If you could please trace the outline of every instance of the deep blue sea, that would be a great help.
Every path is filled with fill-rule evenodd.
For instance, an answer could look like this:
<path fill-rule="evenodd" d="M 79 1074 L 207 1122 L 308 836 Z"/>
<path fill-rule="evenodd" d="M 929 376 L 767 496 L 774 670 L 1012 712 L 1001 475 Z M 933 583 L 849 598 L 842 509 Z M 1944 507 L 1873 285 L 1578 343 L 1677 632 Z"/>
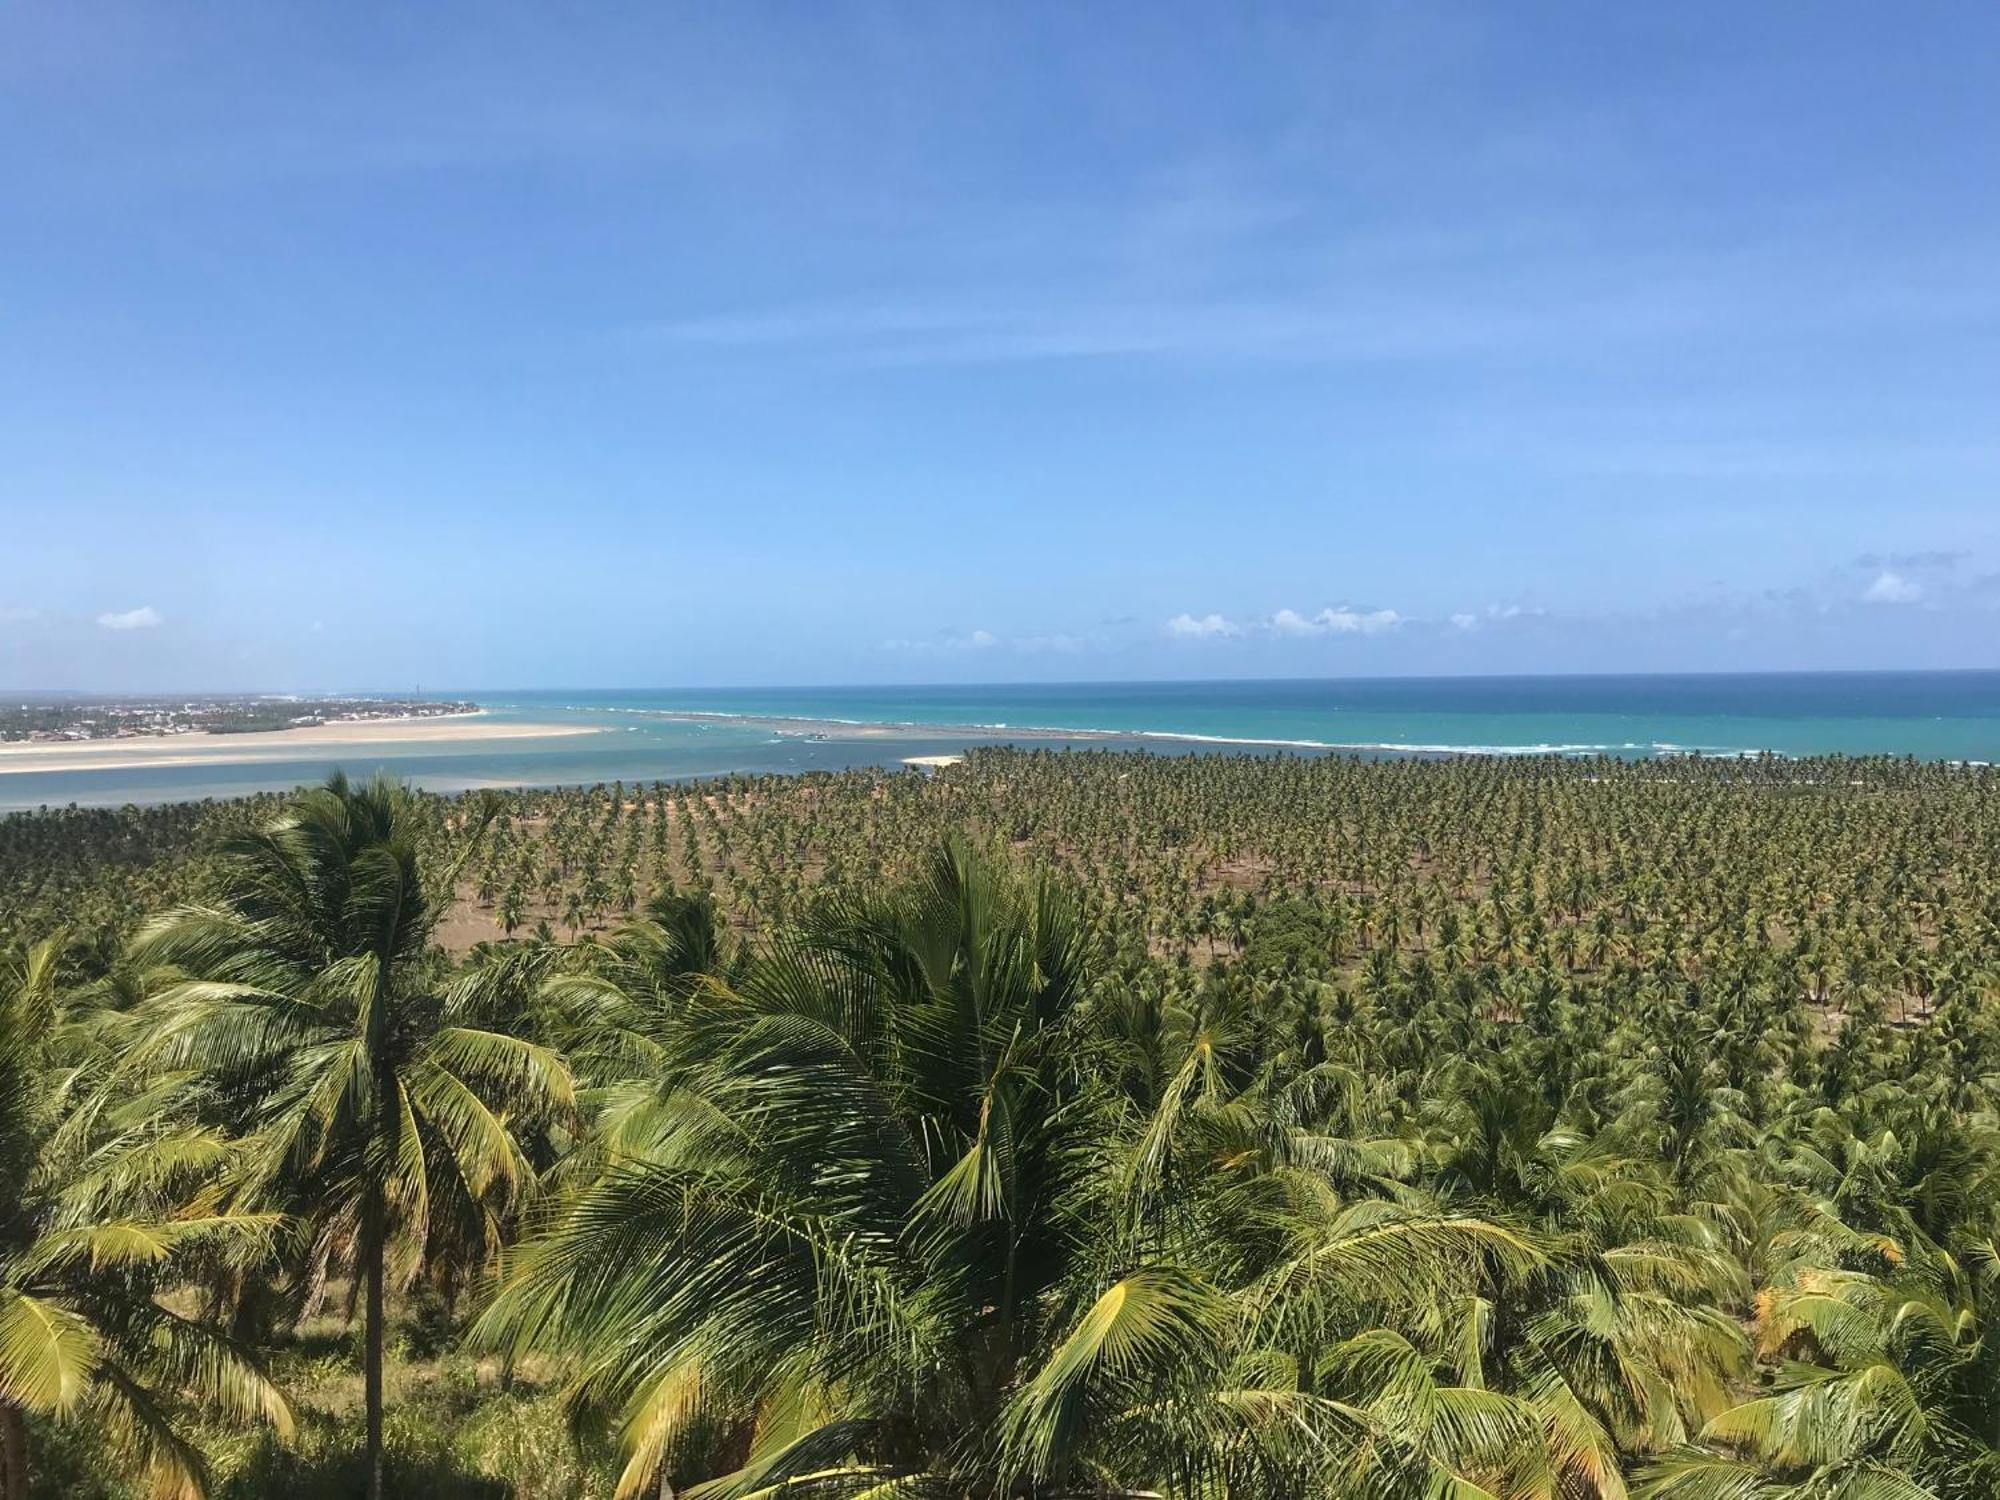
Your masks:
<path fill-rule="evenodd" d="M 500 720 L 590 726 L 599 733 L 454 745 L 381 743 L 335 751 L 301 736 L 298 748 L 220 764 L 0 774 L 0 808 L 177 800 L 288 788 L 341 764 L 355 774 L 385 770 L 434 789 L 627 781 L 900 764 L 908 757 L 955 753 L 974 743 L 1113 746 L 1172 753 L 1216 752 L 1617 756 L 1849 753 L 1909 755 L 1928 760 L 2000 762 L 2000 671 L 1513 677 L 784 689 L 464 691 Z"/>

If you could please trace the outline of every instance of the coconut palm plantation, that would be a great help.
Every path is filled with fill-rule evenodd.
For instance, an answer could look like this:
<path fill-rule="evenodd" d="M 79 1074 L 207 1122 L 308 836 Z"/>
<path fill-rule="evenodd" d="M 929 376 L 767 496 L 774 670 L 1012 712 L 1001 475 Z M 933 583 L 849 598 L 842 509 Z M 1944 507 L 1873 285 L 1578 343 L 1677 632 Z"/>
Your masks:
<path fill-rule="evenodd" d="M 1363 760 L 983 750 L 935 774 L 873 772 L 443 797 L 340 777 L 289 797 L 0 821 L 0 1494 L 27 1497 L 494 1496 L 1378 1497 L 1382 1500 L 1972 1500 L 2000 1489 L 2000 782 L 1990 770 L 1887 760 Z"/>
<path fill-rule="evenodd" d="M 304 3 L 10 0 L 0 22 L 0 1500 L 2000 1500 L 2000 20 L 2000 5 L 1397 3 Z"/>

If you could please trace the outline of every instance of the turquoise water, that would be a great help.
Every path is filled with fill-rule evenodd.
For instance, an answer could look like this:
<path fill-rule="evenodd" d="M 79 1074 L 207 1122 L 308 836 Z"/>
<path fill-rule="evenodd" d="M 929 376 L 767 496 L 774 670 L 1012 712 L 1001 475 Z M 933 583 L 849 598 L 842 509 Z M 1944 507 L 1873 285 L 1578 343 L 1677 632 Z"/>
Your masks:
<path fill-rule="evenodd" d="M 503 720 L 589 725 L 602 733 L 460 746 L 386 743 L 315 753 L 308 741 L 286 758 L 214 765 L 0 775 L 0 810 L 47 804 L 177 800 L 291 787 L 341 764 L 353 772 L 387 771 L 439 790 L 888 765 L 992 742 L 1143 747 L 1166 754 L 1256 748 L 1293 753 L 1587 755 L 1886 753 L 1938 760 L 2000 761 L 2000 671 L 1936 673 L 1751 674 L 781 689 L 465 692 Z"/>

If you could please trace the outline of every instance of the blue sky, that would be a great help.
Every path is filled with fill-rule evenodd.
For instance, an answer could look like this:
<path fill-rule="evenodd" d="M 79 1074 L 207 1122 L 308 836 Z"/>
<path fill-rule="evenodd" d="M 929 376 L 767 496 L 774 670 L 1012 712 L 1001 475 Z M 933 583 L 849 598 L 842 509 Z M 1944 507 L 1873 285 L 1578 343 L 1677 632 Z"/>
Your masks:
<path fill-rule="evenodd" d="M 65 0 L 0 13 L 0 685 L 135 689 L 782 683 L 2000 664 L 2000 10 L 1991 6 L 1079 5 L 109 6 Z"/>

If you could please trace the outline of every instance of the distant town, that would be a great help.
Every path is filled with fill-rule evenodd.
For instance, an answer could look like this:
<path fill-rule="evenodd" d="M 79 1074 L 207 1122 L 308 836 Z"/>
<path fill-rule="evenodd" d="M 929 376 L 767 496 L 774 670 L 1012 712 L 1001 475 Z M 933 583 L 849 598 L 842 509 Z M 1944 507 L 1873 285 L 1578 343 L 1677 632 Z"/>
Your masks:
<path fill-rule="evenodd" d="M 55 698 L 0 703 L 0 742 L 65 742 L 128 738 L 280 731 L 332 723 L 438 717 L 477 711 L 473 702 L 353 697 L 254 697 L 93 699 Z"/>

